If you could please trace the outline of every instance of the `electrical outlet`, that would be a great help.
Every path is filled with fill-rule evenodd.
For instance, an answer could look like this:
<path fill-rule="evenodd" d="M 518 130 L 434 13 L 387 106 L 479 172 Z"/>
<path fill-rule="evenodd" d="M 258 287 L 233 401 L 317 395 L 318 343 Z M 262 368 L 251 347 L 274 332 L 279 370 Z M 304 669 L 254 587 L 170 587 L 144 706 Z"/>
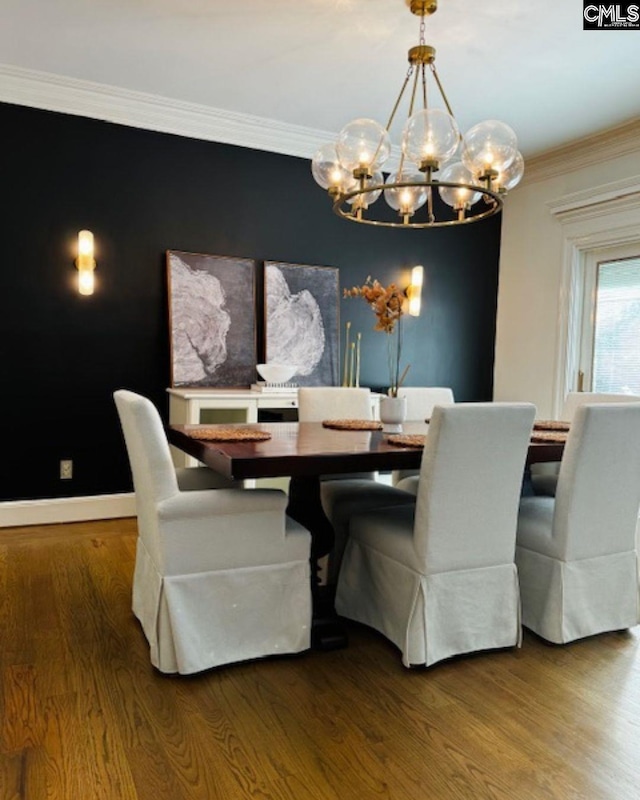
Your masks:
<path fill-rule="evenodd" d="M 60 480 L 69 480 L 73 478 L 73 460 L 60 460 Z"/>

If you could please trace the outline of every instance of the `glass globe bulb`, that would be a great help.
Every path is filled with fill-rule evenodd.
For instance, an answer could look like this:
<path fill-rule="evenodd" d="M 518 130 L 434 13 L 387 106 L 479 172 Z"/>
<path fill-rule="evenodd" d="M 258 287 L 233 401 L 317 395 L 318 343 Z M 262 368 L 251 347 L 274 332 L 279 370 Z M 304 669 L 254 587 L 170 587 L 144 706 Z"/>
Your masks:
<path fill-rule="evenodd" d="M 311 161 L 311 173 L 316 183 L 330 191 L 334 190 L 343 193 L 354 187 L 354 176 L 340 164 L 335 144 L 329 143 L 319 147 Z"/>
<path fill-rule="evenodd" d="M 350 172 L 361 169 L 365 170 L 370 174 L 380 169 L 390 156 L 391 146 L 388 132 L 379 123 L 369 119 L 356 119 L 344 127 L 338 137 L 336 144 L 337 155 L 342 166 Z"/>
<path fill-rule="evenodd" d="M 473 173 L 482 176 L 490 170 L 500 172 L 506 169 L 513 161 L 517 152 L 517 137 L 513 130 L 506 124 L 495 120 L 489 120 L 476 124 L 463 136 L 463 145 L 462 160 L 465 166 Z"/>
<path fill-rule="evenodd" d="M 427 200 L 429 188 L 424 184 L 425 178 L 421 173 L 413 172 L 407 172 L 403 171 L 390 174 L 386 182 L 387 185 L 405 182 L 414 182 L 420 185 L 395 188 L 388 188 L 384 190 L 384 198 L 388 205 L 393 209 L 404 215 L 406 214 L 410 215 L 425 204 Z"/>
<path fill-rule="evenodd" d="M 420 168 L 425 162 L 436 162 L 438 167 L 456 152 L 460 139 L 460 134 L 458 126 L 454 118 L 444 110 L 428 108 L 418 111 L 411 116 L 405 124 L 402 140 L 402 149 L 405 156 Z"/>
<path fill-rule="evenodd" d="M 311 164 L 312 174 L 316 182 L 323 188 L 329 190 L 336 190 L 343 193 L 354 185 L 354 179 L 351 173 L 344 168 L 340 163 L 337 154 L 335 144 L 328 143 L 321 146 L 314 155 Z"/>
<path fill-rule="evenodd" d="M 505 191 L 509 191 L 517 185 L 523 177 L 525 168 L 523 156 L 518 151 L 512 163 L 504 170 L 499 172 L 498 176 L 495 181 L 495 188 Z"/>
<path fill-rule="evenodd" d="M 482 193 L 474 191 L 465 187 L 454 188 L 454 187 L 441 186 L 439 189 L 440 196 L 445 203 L 456 210 L 468 209 L 473 205 L 480 200 Z M 462 162 L 453 162 L 444 169 L 439 177 L 440 183 L 445 182 L 469 184 L 474 184 L 474 179 L 473 175 Z"/>
<path fill-rule="evenodd" d="M 357 208 L 358 207 L 366 208 L 376 202 L 382 193 L 382 189 L 378 189 L 378 190 L 366 192 L 365 193 L 356 195 L 348 199 L 347 202 Z M 371 185 L 370 186 L 383 184 L 384 182 L 382 173 L 378 171 L 374 173 L 371 179 L 365 181 L 365 185 Z M 351 187 L 351 190 L 355 189 L 357 184 Z"/>

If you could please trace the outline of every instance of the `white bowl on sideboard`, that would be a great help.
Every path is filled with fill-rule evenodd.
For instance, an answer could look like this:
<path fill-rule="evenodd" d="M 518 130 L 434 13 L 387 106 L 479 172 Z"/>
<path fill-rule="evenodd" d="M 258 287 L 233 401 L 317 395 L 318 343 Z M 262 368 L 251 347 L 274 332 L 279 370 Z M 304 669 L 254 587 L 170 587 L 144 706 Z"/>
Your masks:
<path fill-rule="evenodd" d="M 296 372 L 297 368 L 295 365 L 290 365 L 270 363 L 268 364 L 258 364 L 256 367 L 259 374 L 267 383 L 276 384 L 283 384 L 288 382 Z"/>

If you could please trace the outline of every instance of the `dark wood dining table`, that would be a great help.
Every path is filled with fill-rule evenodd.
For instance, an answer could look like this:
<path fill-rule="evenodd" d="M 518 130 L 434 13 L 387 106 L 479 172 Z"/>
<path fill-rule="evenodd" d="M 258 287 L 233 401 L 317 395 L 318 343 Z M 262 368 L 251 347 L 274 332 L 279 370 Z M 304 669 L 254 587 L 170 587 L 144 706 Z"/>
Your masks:
<path fill-rule="evenodd" d="M 167 432 L 170 443 L 219 473 L 236 480 L 282 477 L 290 477 L 287 514 L 307 528 L 312 534 L 311 559 L 314 568 L 320 559 L 331 551 L 334 541 L 333 529 L 322 508 L 320 497 L 321 476 L 349 473 L 418 469 L 422 458 L 422 448 L 395 445 L 389 441 L 390 431 L 348 431 L 325 428 L 321 423 L 276 422 L 237 425 L 171 425 Z M 342 646 L 342 634 L 333 630 L 327 608 L 326 590 L 320 587 L 315 568 L 311 587 L 314 594 L 314 642 L 320 649 Z M 269 432 L 270 439 L 258 442 L 219 442 L 194 438 L 192 434 L 203 428 L 227 428 L 232 427 Z M 561 458 L 564 445 L 560 443 L 532 442 L 529 447 L 527 464 L 543 461 L 556 461 Z M 402 433 L 427 435 L 427 423 L 404 423 Z"/>
<path fill-rule="evenodd" d="M 295 480 L 311 478 L 317 481 L 321 475 L 357 472 L 419 469 L 422 455 L 421 448 L 395 445 L 389 441 L 390 431 L 345 431 L 326 428 L 320 423 L 275 422 L 234 425 L 172 425 L 167 429 L 170 443 L 225 476 L 238 480 L 288 476 Z M 272 438 L 259 442 L 216 442 L 194 438 L 193 433 L 202 428 L 233 428 L 266 431 Z M 531 441 L 527 456 L 527 464 L 560 460 L 564 447 L 563 442 L 537 442 Z M 402 425 L 402 433 L 427 435 L 429 424 L 412 422 Z"/>

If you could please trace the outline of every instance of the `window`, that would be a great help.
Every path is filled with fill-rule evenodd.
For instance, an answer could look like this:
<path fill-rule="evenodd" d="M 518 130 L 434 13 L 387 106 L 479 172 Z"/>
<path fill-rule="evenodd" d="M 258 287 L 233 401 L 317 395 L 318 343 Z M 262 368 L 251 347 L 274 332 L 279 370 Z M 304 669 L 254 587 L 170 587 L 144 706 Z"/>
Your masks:
<path fill-rule="evenodd" d="M 581 190 L 549 202 L 550 212 L 560 225 L 563 244 L 560 293 L 559 297 L 555 375 L 553 390 L 552 413 L 557 416 L 563 407 L 567 391 L 592 390 L 596 311 L 598 295 L 598 267 L 604 263 L 640 260 L 640 174 Z M 600 352 L 598 364 L 607 364 L 610 360 Z M 625 378 L 623 385 L 630 385 L 629 378 Z"/>
<path fill-rule="evenodd" d="M 588 391 L 611 393 L 640 394 L 640 248 L 636 244 L 632 247 L 612 248 L 600 251 L 593 251 L 587 255 L 583 299 L 583 315 L 578 388 Z"/>

